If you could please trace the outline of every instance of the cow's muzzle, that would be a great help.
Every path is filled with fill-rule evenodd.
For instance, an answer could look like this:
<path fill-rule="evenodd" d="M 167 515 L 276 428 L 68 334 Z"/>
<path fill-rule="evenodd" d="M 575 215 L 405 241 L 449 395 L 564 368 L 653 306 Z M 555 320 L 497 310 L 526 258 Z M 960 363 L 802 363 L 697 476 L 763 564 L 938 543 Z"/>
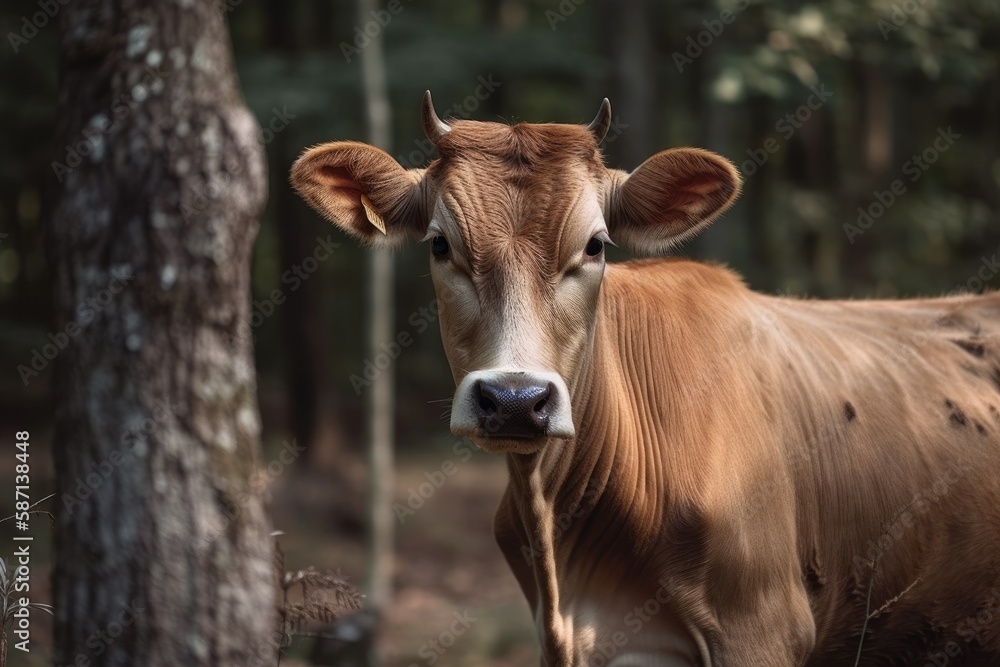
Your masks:
<path fill-rule="evenodd" d="M 454 397 L 451 423 L 452 433 L 489 439 L 571 438 L 574 434 L 569 395 L 564 382 L 557 373 L 489 370 L 470 373 L 460 384 Z"/>

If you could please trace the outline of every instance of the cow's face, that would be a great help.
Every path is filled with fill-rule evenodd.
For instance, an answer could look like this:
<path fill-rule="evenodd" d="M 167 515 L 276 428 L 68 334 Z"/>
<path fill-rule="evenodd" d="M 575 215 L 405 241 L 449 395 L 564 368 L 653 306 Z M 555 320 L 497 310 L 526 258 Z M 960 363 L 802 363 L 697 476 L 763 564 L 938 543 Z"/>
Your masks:
<path fill-rule="evenodd" d="M 386 244 L 412 237 L 428 242 L 432 277 L 437 295 L 443 343 L 457 387 L 450 416 L 453 433 L 468 436 L 487 451 L 534 453 L 549 440 L 574 437 L 573 398 L 586 373 L 596 320 L 607 244 L 615 240 L 647 253 L 661 252 L 706 225 L 732 202 L 739 190 L 738 174 L 725 159 L 701 149 L 677 149 L 661 152 L 630 173 L 605 168 L 598 148 L 611 119 L 607 101 L 591 126 L 503 124 L 461 121 L 448 125 L 438 119 L 426 95 L 423 127 L 441 155 L 426 169 L 405 169 L 382 150 L 354 142 L 327 143 L 307 151 L 293 166 L 292 182 L 305 199 L 342 229 L 368 243 Z"/>

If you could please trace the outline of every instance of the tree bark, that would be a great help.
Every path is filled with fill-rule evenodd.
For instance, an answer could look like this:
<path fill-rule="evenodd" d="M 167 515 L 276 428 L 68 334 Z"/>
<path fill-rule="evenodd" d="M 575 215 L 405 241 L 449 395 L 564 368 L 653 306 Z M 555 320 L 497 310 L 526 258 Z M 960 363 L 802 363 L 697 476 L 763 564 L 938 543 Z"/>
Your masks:
<path fill-rule="evenodd" d="M 133 0 L 78 0 L 61 9 L 59 122 L 56 146 L 74 145 L 84 140 L 91 146 L 78 166 L 67 165 L 50 195 L 47 248 L 53 272 L 57 322 L 76 324 L 78 330 L 58 359 L 55 382 L 57 407 L 54 448 L 58 494 L 54 582 L 56 663 L 73 665 L 81 654 L 93 665 L 204 666 L 271 665 L 276 661 L 273 547 L 259 485 L 259 421 L 249 322 L 251 252 L 267 190 L 259 129 L 238 91 L 222 3 L 144 3 Z"/>

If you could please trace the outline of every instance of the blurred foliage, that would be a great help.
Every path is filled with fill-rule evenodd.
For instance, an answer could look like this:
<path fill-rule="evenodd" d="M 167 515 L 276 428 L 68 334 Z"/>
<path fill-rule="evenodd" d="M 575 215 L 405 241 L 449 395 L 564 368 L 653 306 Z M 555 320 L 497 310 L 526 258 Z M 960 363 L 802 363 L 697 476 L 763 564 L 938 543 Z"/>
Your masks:
<path fill-rule="evenodd" d="M 745 174 L 742 202 L 683 252 L 734 266 L 755 289 L 826 297 L 901 296 L 944 293 L 966 285 L 986 258 L 1000 250 L 1000 8 L 996 0 L 831 0 L 827 2 L 740 0 L 658 2 L 581 0 L 480 0 L 469 2 L 400 0 L 400 9 L 383 28 L 396 135 L 395 154 L 411 166 L 420 153 L 419 99 L 429 87 L 442 114 L 475 93 L 481 77 L 501 82 L 499 88 L 467 113 L 480 120 L 587 122 L 607 94 L 625 130 L 606 149 L 609 165 L 630 168 L 655 151 L 675 145 L 703 145 L 730 157 Z M 328 235 L 341 246 L 310 280 L 310 302 L 326 333 L 328 375 L 348 423 L 361 409 L 348 377 L 364 370 L 364 253 L 309 211 L 287 188 L 288 167 L 302 148 L 324 140 L 365 138 L 358 57 L 344 58 L 369 21 L 359 22 L 353 2 L 309 0 L 227 0 L 226 6 L 245 97 L 264 127 L 271 172 L 271 197 L 255 251 L 254 296 L 260 300 L 283 285 L 282 226 L 293 226 L 308 250 Z M 44 401 L 51 371 L 25 389 L 14 371 L 59 323 L 52 321 L 42 237 L 43 188 L 52 175 L 51 160 L 66 149 L 52 145 L 57 87 L 53 20 L 14 53 L 10 39 L 38 9 L 37 1 L 11 0 L 0 11 L 4 44 L 0 51 L 0 233 L 0 348 L 4 401 L 22 405 Z M 425 406 L 422 399 L 448 397 L 451 388 L 433 322 L 399 360 L 401 421 L 433 431 L 438 408 Z M 263 404 L 287 395 L 287 348 L 281 305 L 255 328 Z M 397 327 L 415 333 L 410 317 L 433 300 L 423 247 L 398 253 Z M 865 233 L 850 240 L 845 228 L 898 178 L 907 189 Z M 932 146 L 940 128 L 951 128 L 961 137 L 913 183 L 903 173 L 905 163 Z M 778 127 L 783 117 L 805 108 L 810 116 L 787 138 Z M 825 86 L 833 95 L 815 111 L 806 107 L 813 86 Z M 770 137 L 779 145 L 762 166 L 746 165 Z M 691 60 L 678 68 L 679 54 Z M 1000 276 L 985 286 L 996 290 Z"/>

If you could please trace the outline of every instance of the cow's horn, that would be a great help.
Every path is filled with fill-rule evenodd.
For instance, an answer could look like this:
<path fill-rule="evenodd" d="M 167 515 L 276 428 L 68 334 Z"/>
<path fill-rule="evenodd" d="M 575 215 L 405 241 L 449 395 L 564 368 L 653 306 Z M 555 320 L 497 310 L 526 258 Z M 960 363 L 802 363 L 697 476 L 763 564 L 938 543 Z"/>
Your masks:
<path fill-rule="evenodd" d="M 604 98 L 597 115 L 594 119 L 588 126 L 588 128 L 594 136 L 598 144 L 603 142 L 609 129 L 611 122 L 611 107 L 608 98 Z"/>
<path fill-rule="evenodd" d="M 432 99 L 431 93 L 428 89 L 424 94 L 422 109 L 422 119 L 423 127 L 426 137 L 435 145 L 443 136 L 451 130 L 451 127 L 437 116 Z"/>

